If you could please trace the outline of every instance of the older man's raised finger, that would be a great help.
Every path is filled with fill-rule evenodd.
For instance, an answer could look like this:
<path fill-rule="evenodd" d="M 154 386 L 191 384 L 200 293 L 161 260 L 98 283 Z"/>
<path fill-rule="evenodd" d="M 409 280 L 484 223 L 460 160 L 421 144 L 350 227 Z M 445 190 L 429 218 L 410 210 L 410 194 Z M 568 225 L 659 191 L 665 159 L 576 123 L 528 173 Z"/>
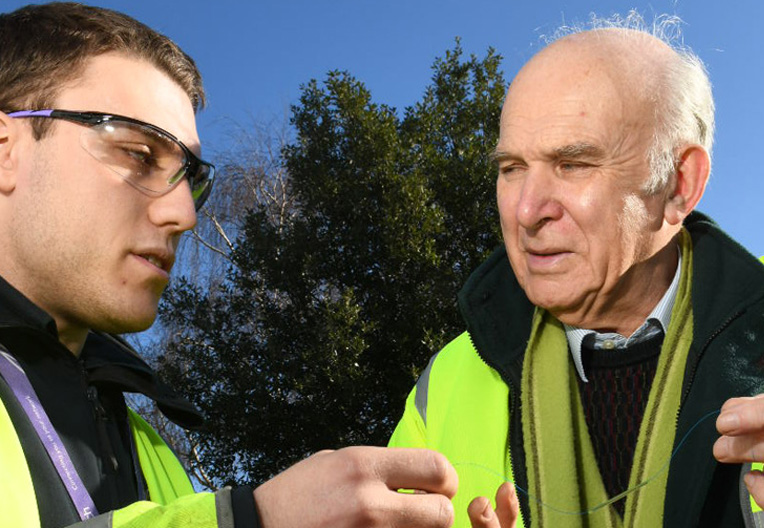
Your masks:
<path fill-rule="evenodd" d="M 737 398 L 728 400 L 724 405 L 719 416 L 716 421 L 716 427 L 720 434 L 731 436 L 737 436 L 754 432 L 764 433 L 764 394 L 759 396 L 750 398 Z"/>

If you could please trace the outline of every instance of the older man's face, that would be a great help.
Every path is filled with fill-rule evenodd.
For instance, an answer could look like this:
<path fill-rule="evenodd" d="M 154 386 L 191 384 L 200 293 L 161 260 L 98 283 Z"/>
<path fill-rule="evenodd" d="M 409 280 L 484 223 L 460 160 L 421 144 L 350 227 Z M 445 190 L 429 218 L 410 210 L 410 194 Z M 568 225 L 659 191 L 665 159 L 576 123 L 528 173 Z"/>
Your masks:
<path fill-rule="evenodd" d="M 519 282 L 532 302 L 547 309 L 568 324 L 583 324 L 586 313 L 613 300 L 640 294 L 632 287 L 635 280 L 649 280 L 649 272 L 645 277 L 633 276 L 634 265 L 655 253 L 655 234 L 663 225 L 663 200 L 661 196 L 649 196 L 642 190 L 649 175 L 647 156 L 653 133 L 651 112 L 631 95 L 626 76 L 582 55 L 557 51 L 539 56 L 524 68 L 512 84 L 502 113 L 499 143 L 497 147 L 498 165 L 497 196 L 503 235 L 511 264 Z"/>

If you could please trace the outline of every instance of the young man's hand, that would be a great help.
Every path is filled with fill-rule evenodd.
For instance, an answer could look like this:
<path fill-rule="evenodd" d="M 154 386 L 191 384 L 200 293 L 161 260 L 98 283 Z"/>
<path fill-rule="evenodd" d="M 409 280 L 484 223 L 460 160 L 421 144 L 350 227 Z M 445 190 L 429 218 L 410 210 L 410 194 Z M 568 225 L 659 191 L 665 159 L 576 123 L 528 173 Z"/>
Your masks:
<path fill-rule="evenodd" d="M 303 528 L 326 527 L 339 528 L 362 527 L 370 528 L 379 527 L 445 528 L 451 526 L 454 516 L 451 499 L 457 491 L 458 479 L 456 471 L 442 454 L 423 449 L 367 447 L 358 446 L 334 451 L 322 451 L 298 463 L 256 489 L 254 495 L 263 528 Z M 413 493 L 399 493 L 398 489 L 417 490 Z"/>

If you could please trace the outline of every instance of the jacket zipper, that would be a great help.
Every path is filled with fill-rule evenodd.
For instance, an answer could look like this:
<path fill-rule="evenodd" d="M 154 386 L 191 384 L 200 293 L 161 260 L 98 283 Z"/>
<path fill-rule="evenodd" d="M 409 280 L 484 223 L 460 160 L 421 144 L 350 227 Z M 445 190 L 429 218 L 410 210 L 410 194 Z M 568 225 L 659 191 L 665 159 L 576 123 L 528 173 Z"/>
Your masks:
<path fill-rule="evenodd" d="M 106 474 L 112 474 L 115 478 L 107 478 L 108 486 L 112 504 L 118 504 L 119 496 L 115 479 L 119 466 L 107 429 L 108 416 L 98 396 L 98 392 L 96 386 L 88 385 L 86 390 L 87 396 L 93 407 L 93 414 L 99 438 L 99 442 L 101 446 L 101 454 Z"/>
<path fill-rule="evenodd" d="M 110 440 L 106 426 L 108 420 L 108 416 L 98 396 L 98 392 L 95 386 L 87 386 L 87 396 L 93 407 L 93 413 L 101 443 L 102 449 L 106 464 L 110 471 L 116 473 L 119 468 L 119 465 Z"/>
<path fill-rule="evenodd" d="M 512 419 L 517 410 L 516 405 L 517 392 L 515 388 L 516 383 L 511 378 L 510 374 L 496 364 L 488 360 L 481 352 L 475 344 L 472 337 L 472 333 L 468 330 L 469 341 L 475 351 L 482 362 L 492 369 L 499 373 L 503 381 L 507 384 L 509 395 L 509 410 L 508 423 L 511 432 Z M 506 458 L 512 472 L 513 480 L 511 484 L 516 487 L 515 478 L 516 471 L 512 459 L 512 440 L 510 431 L 510 438 L 508 438 L 508 446 Z M 522 506 L 519 510 L 519 524 L 524 525 Z M 519 502 L 522 505 L 522 501 Z"/>
<path fill-rule="evenodd" d="M 687 383 L 683 391 L 679 408 L 677 412 L 677 420 L 687 398 L 695 377 L 698 366 L 704 354 L 712 341 L 716 338 L 736 319 L 743 314 L 742 309 L 731 316 L 712 333 L 705 342 L 691 366 L 690 375 Z"/>

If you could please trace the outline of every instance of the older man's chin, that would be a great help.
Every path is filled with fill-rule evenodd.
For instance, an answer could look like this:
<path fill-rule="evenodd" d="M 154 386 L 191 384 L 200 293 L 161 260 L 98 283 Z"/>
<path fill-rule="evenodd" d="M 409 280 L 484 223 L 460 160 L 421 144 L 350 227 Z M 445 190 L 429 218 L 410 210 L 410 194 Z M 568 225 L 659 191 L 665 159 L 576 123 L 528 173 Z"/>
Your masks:
<path fill-rule="evenodd" d="M 574 314 L 580 310 L 582 306 L 581 295 L 576 293 L 564 291 L 564 287 L 557 283 L 551 283 L 541 287 L 531 284 L 523 288 L 529 300 L 535 305 L 548 311 L 560 320 L 564 320 L 568 314 Z"/>

